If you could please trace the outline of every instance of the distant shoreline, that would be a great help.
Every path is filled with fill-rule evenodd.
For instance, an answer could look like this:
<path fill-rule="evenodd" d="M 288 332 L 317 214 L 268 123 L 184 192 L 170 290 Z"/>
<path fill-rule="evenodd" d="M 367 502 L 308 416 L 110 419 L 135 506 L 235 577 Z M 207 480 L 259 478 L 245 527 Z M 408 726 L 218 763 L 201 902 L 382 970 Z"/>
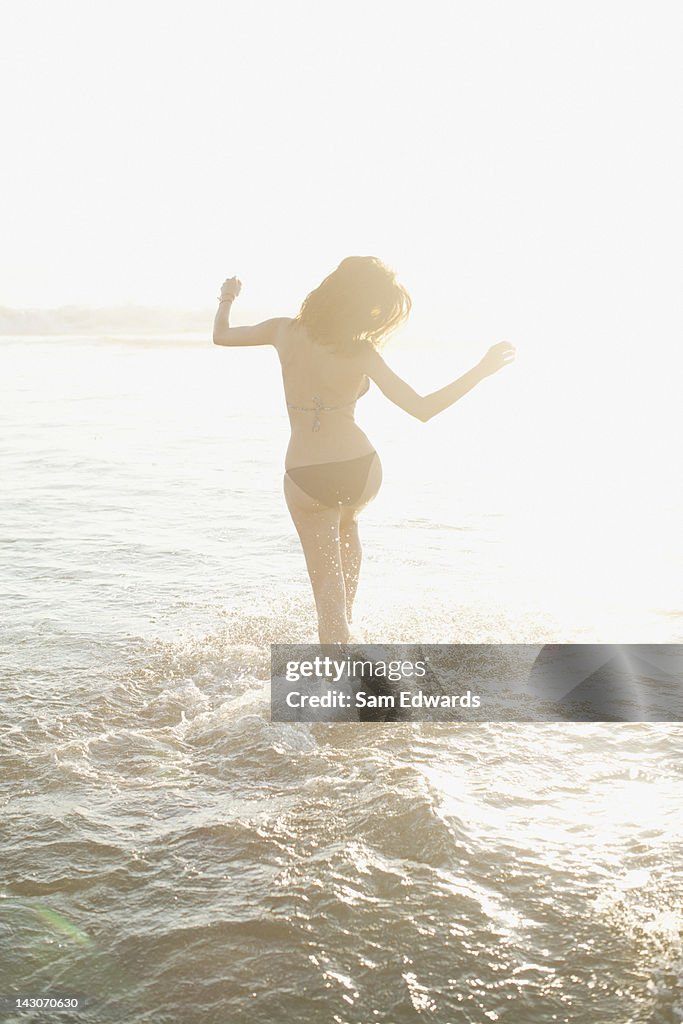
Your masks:
<path fill-rule="evenodd" d="M 212 339 L 215 306 L 201 310 L 192 310 L 163 307 L 135 305 L 100 307 L 70 305 L 51 308 L 25 309 L 0 306 L 0 339 L 13 337 L 56 338 L 98 337 L 101 341 L 112 340 L 150 342 L 159 341 L 185 343 Z M 257 323 L 275 314 L 241 306 L 237 323 Z M 411 332 L 398 332 L 391 342 L 394 351 L 412 347 L 415 338 Z M 422 337 L 419 341 L 421 350 L 438 347 L 432 339 Z"/>
<path fill-rule="evenodd" d="M 155 335 L 197 333 L 210 336 L 215 312 L 214 308 L 203 310 L 182 310 L 160 307 L 136 306 L 122 306 L 97 308 L 78 306 L 63 306 L 49 309 L 19 309 L 0 307 L 0 336 L 17 335 L 49 336 L 56 335 L 68 336 L 100 334 L 151 336 Z"/>

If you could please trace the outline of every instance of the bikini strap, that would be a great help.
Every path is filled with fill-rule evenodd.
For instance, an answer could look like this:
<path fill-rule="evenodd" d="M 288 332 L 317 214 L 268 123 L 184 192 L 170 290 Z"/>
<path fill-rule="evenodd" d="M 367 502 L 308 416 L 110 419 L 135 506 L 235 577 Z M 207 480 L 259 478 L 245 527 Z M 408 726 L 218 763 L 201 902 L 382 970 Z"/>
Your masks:
<path fill-rule="evenodd" d="M 320 412 L 334 411 L 354 405 L 356 401 L 355 399 L 351 402 L 335 407 L 325 407 L 322 403 L 322 401 L 318 395 L 313 395 L 312 398 L 315 405 L 312 407 L 301 407 L 287 402 L 287 406 L 298 411 L 314 412 L 312 431 L 317 432 L 321 429 Z"/>

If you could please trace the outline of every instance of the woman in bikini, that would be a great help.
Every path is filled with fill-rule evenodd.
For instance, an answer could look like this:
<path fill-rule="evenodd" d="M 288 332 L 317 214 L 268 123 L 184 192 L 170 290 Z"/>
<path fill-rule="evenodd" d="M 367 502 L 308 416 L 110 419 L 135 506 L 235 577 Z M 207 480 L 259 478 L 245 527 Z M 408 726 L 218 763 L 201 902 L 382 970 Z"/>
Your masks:
<path fill-rule="evenodd" d="M 389 368 L 378 351 L 382 342 L 410 313 L 411 299 L 393 273 L 375 257 L 348 257 L 304 301 L 296 318 L 273 318 L 253 326 L 229 327 L 231 305 L 242 287 L 235 276 L 223 282 L 213 331 L 213 343 L 222 346 L 274 345 L 279 356 L 291 430 L 285 462 L 284 490 L 286 501 L 302 545 L 317 610 L 320 643 L 348 643 L 350 622 L 358 583 L 362 551 L 358 533 L 358 513 L 376 496 L 382 481 L 382 467 L 376 451 L 354 419 L 355 404 L 374 381 L 386 397 L 408 413 L 425 422 L 455 403 L 479 382 L 511 362 L 515 349 L 505 341 L 492 347 L 474 368 L 439 390 L 423 397 Z"/>

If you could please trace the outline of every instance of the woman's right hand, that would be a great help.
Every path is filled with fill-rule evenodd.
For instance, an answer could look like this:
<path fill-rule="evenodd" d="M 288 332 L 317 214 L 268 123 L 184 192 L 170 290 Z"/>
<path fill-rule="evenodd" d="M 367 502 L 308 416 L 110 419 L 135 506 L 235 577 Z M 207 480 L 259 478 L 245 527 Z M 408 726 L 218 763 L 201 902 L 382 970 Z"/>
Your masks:
<path fill-rule="evenodd" d="M 489 376 L 496 372 L 513 361 L 517 350 L 508 342 L 500 342 L 490 348 L 480 361 L 478 366 L 483 376 Z"/>
<path fill-rule="evenodd" d="M 242 286 L 240 280 L 235 276 L 225 280 L 221 287 L 220 298 L 222 300 L 233 300 L 239 295 Z"/>

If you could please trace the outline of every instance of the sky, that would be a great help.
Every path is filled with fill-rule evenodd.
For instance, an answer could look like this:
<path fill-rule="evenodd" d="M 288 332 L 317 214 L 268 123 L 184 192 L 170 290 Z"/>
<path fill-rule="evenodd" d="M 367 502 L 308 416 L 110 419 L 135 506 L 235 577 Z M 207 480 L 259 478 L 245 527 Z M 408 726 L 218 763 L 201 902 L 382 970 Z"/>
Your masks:
<path fill-rule="evenodd" d="M 633 287 L 655 306 L 678 287 L 677 254 L 681 216 L 680 47 L 683 10 L 679 4 L 439 0 L 408 6 L 382 0 L 336 4 L 311 0 L 183 3 L 119 0 L 116 5 L 80 0 L 27 0 L 1 4 L 0 87 L 5 152 L 0 199 L 3 230 L 0 304 L 15 306 L 139 303 L 195 308 L 210 305 L 223 278 L 236 272 L 244 282 L 244 307 L 285 314 L 343 257 L 352 253 L 374 253 L 393 265 L 414 295 L 417 317 L 436 325 L 455 310 L 488 323 L 544 320 L 550 302 L 558 314 L 581 302 L 587 314 L 616 311 Z"/>

